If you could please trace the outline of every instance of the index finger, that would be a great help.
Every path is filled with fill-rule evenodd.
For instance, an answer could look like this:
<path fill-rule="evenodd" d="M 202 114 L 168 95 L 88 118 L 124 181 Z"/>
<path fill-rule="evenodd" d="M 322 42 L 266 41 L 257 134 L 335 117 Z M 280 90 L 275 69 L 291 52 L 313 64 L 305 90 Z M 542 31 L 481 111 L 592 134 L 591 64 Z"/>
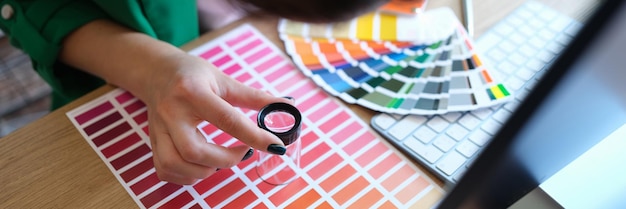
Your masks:
<path fill-rule="evenodd" d="M 197 110 L 197 114 L 202 118 L 214 125 L 218 128 L 243 142 L 248 145 L 257 149 L 268 151 L 268 152 L 281 155 L 285 153 L 286 149 L 280 139 L 269 132 L 258 127 L 250 118 L 246 116 L 220 97 L 214 94 L 210 94 L 201 98 L 193 103 L 193 108 Z M 210 111 L 203 111 L 208 107 L 212 107 Z"/>

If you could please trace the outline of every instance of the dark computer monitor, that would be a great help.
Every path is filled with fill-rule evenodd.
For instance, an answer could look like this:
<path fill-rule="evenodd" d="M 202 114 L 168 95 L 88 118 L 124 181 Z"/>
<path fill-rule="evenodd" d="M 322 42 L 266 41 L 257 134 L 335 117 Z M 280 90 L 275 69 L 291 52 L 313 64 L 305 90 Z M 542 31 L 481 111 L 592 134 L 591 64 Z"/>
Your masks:
<path fill-rule="evenodd" d="M 439 204 L 437 208 L 504 208 L 508 207 L 607 136 L 626 122 L 626 5 L 623 0 L 605 0 L 588 20 L 562 54 L 555 61 L 543 77 L 500 130 L 459 182 L 454 186 Z"/>

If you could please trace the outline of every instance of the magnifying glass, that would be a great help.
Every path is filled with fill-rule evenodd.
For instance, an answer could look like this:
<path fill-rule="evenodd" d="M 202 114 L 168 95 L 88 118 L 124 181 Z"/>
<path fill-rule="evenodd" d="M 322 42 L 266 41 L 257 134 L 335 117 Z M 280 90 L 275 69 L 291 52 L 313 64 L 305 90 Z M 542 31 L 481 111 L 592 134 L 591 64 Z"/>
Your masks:
<path fill-rule="evenodd" d="M 273 103 L 262 108 L 258 114 L 257 121 L 258 126 L 263 129 L 270 132 L 280 138 L 286 147 L 286 153 L 283 155 L 277 155 L 264 152 L 258 152 L 258 158 L 256 168 L 257 173 L 264 182 L 274 185 L 281 185 L 286 184 L 298 178 L 297 171 L 300 167 L 301 143 L 299 139 L 301 128 L 302 115 L 297 108 L 287 103 Z"/>

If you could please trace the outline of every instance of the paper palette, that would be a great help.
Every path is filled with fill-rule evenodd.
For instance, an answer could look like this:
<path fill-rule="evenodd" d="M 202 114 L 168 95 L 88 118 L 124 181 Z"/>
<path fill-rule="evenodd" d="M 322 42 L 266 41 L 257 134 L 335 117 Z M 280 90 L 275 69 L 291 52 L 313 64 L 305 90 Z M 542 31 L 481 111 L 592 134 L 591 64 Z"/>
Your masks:
<path fill-rule="evenodd" d="M 475 51 L 471 39 L 452 11 L 446 8 L 426 12 L 414 18 L 397 17 L 395 21 L 374 21 L 369 23 L 375 26 L 362 31 L 357 23 L 368 17 L 360 17 L 347 23 L 322 26 L 283 20 L 279 23 L 280 38 L 284 41 L 286 50 L 297 66 L 320 86 L 333 95 L 337 96 L 349 103 L 356 103 L 377 111 L 400 114 L 421 114 L 425 115 L 440 114 L 453 111 L 468 111 L 505 102 L 511 97 L 510 92 L 503 84 L 495 81 Z M 382 31 L 396 29 L 395 35 L 382 35 L 389 33 Z M 369 29 L 381 31 L 377 34 L 371 34 Z M 405 32 L 414 29 L 420 33 Z M 372 14 L 377 17 L 389 15 Z M 389 29 L 394 23 L 396 28 Z"/>
<path fill-rule="evenodd" d="M 224 168 L 215 174 L 192 185 L 182 186 L 160 181 L 155 172 L 149 138 L 147 109 L 143 103 L 127 91 L 117 89 L 66 113 L 69 119 L 140 208 L 431 208 L 444 196 L 444 190 L 408 160 L 372 132 L 368 125 L 335 98 L 330 96 L 300 72 L 280 50 L 250 25 L 244 25 L 194 49 L 189 53 L 204 58 L 230 76 L 245 84 L 280 96 L 289 95 L 296 99 L 296 106 L 303 114 L 301 138 L 302 147 L 301 170 L 297 170 L 299 178 L 284 186 L 276 186 L 265 183 L 258 177 L 255 167 L 256 151 L 253 157 L 231 168 Z M 207 142 L 227 146 L 236 146 L 242 143 L 206 121 L 198 125 L 198 130 L 207 138 Z M 254 123 L 257 112 L 253 110 L 237 109 L 251 118 L 249 123 Z"/>

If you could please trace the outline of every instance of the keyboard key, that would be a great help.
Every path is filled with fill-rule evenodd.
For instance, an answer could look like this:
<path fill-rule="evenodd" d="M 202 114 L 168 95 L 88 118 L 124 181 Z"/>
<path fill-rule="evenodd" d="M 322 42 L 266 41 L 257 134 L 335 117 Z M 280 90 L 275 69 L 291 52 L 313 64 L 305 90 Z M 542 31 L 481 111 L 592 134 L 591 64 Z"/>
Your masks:
<path fill-rule="evenodd" d="M 478 157 L 473 157 L 471 158 L 470 158 L 466 161 L 465 166 L 465 167 L 469 168 L 474 162 L 477 158 Z"/>
<path fill-rule="evenodd" d="M 479 129 L 475 131 L 469 136 L 469 138 L 470 140 L 479 146 L 483 146 L 490 140 L 492 136 L 485 132 Z"/>
<path fill-rule="evenodd" d="M 525 81 L 527 81 L 531 79 L 534 76 L 535 72 L 528 70 L 524 68 L 520 69 L 519 69 L 516 74 L 517 76 Z"/>
<path fill-rule="evenodd" d="M 458 124 L 453 124 L 447 129 L 446 133 L 455 140 L 458 141 L 459 141 L 466 137 L 469 133 L 469 131 L 465 128 L 461 126 Z"/>
<path fill-rule="evenodd" d="M 519 51 L 521 54 L 527 57 L 534 57 L 537 51 L 537 49 L 532 47 L 528 45 L 522 45 L 521 47 L 520 45 Z"/>
<path fill-rule="evenodd" d="M 524 81 L 517 77 L 513 76 L 506 81 L 507 87 L 509 87 L 514 91 L 516 91 L 522 88 L 524 84 Z"/>
<path fill-rule="evenodd" d="M 413 133 L 413 137 L 414 137 L 419 140 L 425 144 L 427 144 L 431 142 L 437 135 L 437 133 L 433 131 L 433 130 L 426 126 L 422 126 Z"/>
<path fill-rule="evenodd" d="M 510 54 L 508 59 L 514 64 L 519 66 L 522 65 L 527 62 L 527 58 L 519 53 L 512 53 L 514 54 Z"/>
<path fill-rule="evenodd" d="M 387 114 L 392 117 L 396 120 L 396 121 L 401 119 L 407 115 L 392 114 Z"/>
<path fill-rule="evenodd" d="M 560 44 L 553 41 L 553 42 L 548 43 L 548 46 L 547 44 L 546 49 L 551 52 L 556 54 L 557 53 L 558 53 L 563 50 L 564 46 Z"/>
<path fill-rule="evenodd" d="M 502 125 L 493 119 L 490 119 L 486 121 L 485 122 L 480 128 L 491 135 L 495 135 L 500 128 L 501 126 Z"/>
<path fill-rule="evenodd" d="M 563 45 L 567 45 L 571 40 L 572 39 L 571 36 L 564 34 L 559 34 L 555 40 L 559 43 Z"/>
<path fill-rule="evenodd" d="M 448 113 L 447 113 L 441 116 L 444 118 L 444 119 L 451 123 L 457 122 L 455 121 L 462 116 L 462 113 L 458 112 L 450 112 Z"/>
<path fill-rule="evenodd" d="M 465 114 L 459 121 L 459 123 L 469 130 L 471 130 L 477 127 L 482 121 L 470 114 Z"/>
<path fill-rule="evenodd" d="M 529 93 L 529 90 L 525 88 L 526 89 L 521 89 L 520 91 L 516 92 L 515 98 L 518 100 L 523 101 Z"/>
<path fill-rule="evenodd" d="M 536 48 L 540 49 L 544 47 L 547 43 L 546 41 L 539 37 L 535 37 L 529 40 L 529 44 Z"/>
<path fill-rule="evenodd" d="M 457 169 L 461 167 L 466 160 L 467 159 L 457 152 L 452 152 L 444 158 L 435 166 L 449 176 L 453 174 Z"/>
<path fill-rule="evenodd" d="M 571 36 L 575 36 L 582 27 L 582 24 L 571 23 L 564 32 L 567 34 Z"/>
<path fill-rule="evenodd" d="M 545 63 L 540 61 L 536 59 L 532 59 L 527 62 L 526 65 L 529 69 L 534 71 L 536 72 L 542 70 L 545 65 Z"/>
<path fill-rule="evenodd" d="M 477 47 L 482 50 L 491 49 L 499 43 L 502 39 L 501 37 L 493 33 L 483 34 L 482 37 L 481 42 L 477 43 Z"/>
<path fill-rule="evenodd" d="M 508 61 L 503 61 L 499 63 L 498 68 L 501 72 L 508 74 L 510 74 L 514 72 L 517 68 L 518 67 L 512 64 Z"/>
<path fill-rule="evenodd" d="M 547 29 L 543 29 L 539 32 L 539 36 L 543 38 L 545 40 L 551 41 L 556 37 L 556 33 L 551 30 Z"/>
<path fill-rule="evenodd" d="M 452 147 L 456 145 L 456 141 L 448 136 L 444 134 L 445 135 L 440 135 L 440 137 L 436 138 L 432 145 L 434 145 L 441 150 L 441 151 L 446 152 L 450 151 Z"/>
<path fill-rule="evenodd" d="M 505 53 L 501 50 L 497 48 L 490 50 L 487 55 L 492 59 L 497 62 L 498 62 L 506 58 L 507 57 Z"/>
<path fill-rule="evenodd" d="M 484 120 L 488 118 L 493 112 L 491 109 L 486 108 L 482 108 L 480 109 L 476 109 L 478 110 L 471 111 L 471 114 L 477 117 L 482 120 Z"/>
<path fill-rule="evenodd" d="M 479 147 L 475 144 L 469 140 L 465 140 L 458 145 L 460 146 L 457 146 L 456 150 L 463 155 L 468 158 L 472 157 L 479 149 Z"/>
<path fill-rule="evenodd" d="M 555 56 L 556 55 L 548 51 L 542 51 L 537 54 L 537 58 L 542 61 L 547 63 L 548 62 L 552 61 L 552 60 Z"/>
<path fill-rule="evenodd" d="M 490 109 L 493 109 L 491 110 L 496 111 L 503 108 L 504 106 L 504 104 L 499 104 L 501 105 L 496 105 L 491 107 Z"/>
<path fill-rule="evenodd" d="M 570 23 L 571 21 L 572 20 L 566 17 L 558 17 L 549 24 L 548 27 L 552 30 L 556 32 L 562 31 L 565 30 Z"/>
<path fill-rule="evenodd" d="M 529 26 L 527 25 L 522 25 L 518 30 L 524 35 L 528 37 L 532 37 L 535 33 L 535 30 Z"/>
<path fill-rule="evenodd" d="M 550 64 L 546 64 L 545 68 L 537 72 L 536 72 L 535 76 L 535 80 L 536 78 L 537 80 L 541 78 L 544 74 L 547 71 L 544 69 L 547 69 L 549 65 Z"/>
<path fill-rule="evenodd" d="M 374 123 L 381 128 L 386 130 L 387 129 L 393 125 L 396 121 L 396 119 L 387 114 L 378 114 L 374 119 Z"/>
<path fill-rule="evenodd" d="M 423 144 L 416 140 L 408 140 L 404 141 L 404 145 L 405 145 L 417 154 L 422 157 L 427 161 L 430 163 L 433 163 L 439 159 L 444 154 L 439 149 L 433 146 L 428 146 Z"/>
<path fill-rule="evenodd" d="M 512 113 L 505 109 L 501 109 L 497 111 L 494 113 L 493 118 L 497 121 L 501 123 L 505 123 Z"/>
<path fill-rule="evenodd" d="M 427 122 L 427 125 L 435 131 L 440 133 L 441 132 L 447 128 L 449 124 L 450 123 L 442 118 L 443 117 L 438 116 L 434 116 L 436 117 L 431 118 L 429 122 Z"/>
<path fill-rule="evenodd" d="M 455 175 L 454 173 L 453 180 L 455 180 L 456 182 L 460 181 L 460 180 L 467 170 L 468 168 L 465 166 L 461 166 L 463 167 L 460 167 L 456 173 Z"/>
<path fill-rule="evenodd" d="M 540 29 L 544 28 L 545 24 L 545 22 L 540 20 L 534 19 L 530 19 L 532 20 L 528 21 L 528 24 L 535 29 Z"/>
<path fill-rule="evenodd" d="M 423 116 L 411 115 L 405 117 L 388 130 L 389 134 L 398 140 L 401 140 L 405 138 L 411 134 L 414 130 L 425 122 L 427 118 Z"/>
<path fill-rule="evenodd" d="M 515 45 L 511 42 L 507 40 L 503 40 L 499 45 L 501 50 L 502 49 L 505 53 L 511 53 L 515 51 L 517 47 L 516 45 Z"/>
<path fill-rule="evenodd" d="M 515 109 L 519 106 L 519 102 L 517 101 L 511 101 L 504 105 L 504 108 L 512 112 L 516 110 Z"/>
<path fill-rule="evenodd" d="M 527 39 L 528 38 L 524 38 L 526 37 L 520 35 L 520 34 L 515 33 L 513 34 L 512 34 L 508 37 L 512 42 L 521 46 L 522 45 L 526 43 Z"/>
<path fill-rule="evenodd" d="M 495 71 L 495 70 L 491 72 L 491 74 L 492 78 L 496 80 L 501 81 L 506 80 L 504 79 L 510 75 L 507 74 L 503 74 L 503 73 L 499 71 Z"/>
<path fill-rule="evenodd" d="M 494 63 L 496 62 L 493 60 L 488 56 L 483 56 L 482 59 L 484 68 L 491 69 L 491 65 L 490 67 L 489 64 Z M 498 70 L 492 70 L 495 72 Z M 480 52 L 478 53 L 485 54 L 481 52 Z"/>

